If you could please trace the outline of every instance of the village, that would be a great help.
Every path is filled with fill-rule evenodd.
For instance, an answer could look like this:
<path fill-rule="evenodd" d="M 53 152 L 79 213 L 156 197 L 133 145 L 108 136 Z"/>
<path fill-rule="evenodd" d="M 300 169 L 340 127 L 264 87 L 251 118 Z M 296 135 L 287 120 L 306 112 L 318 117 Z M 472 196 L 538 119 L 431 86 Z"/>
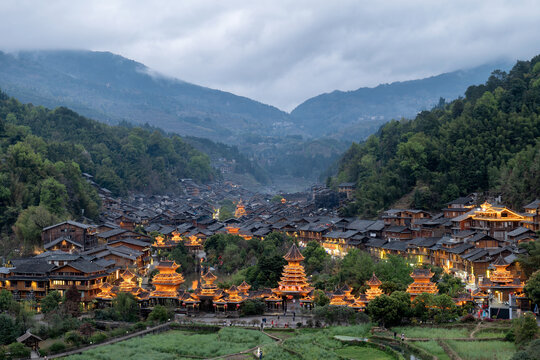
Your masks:
<path fill-rule="evenodd" d="M 376 260 L 382 261 L 392 254 L 404 257 L 415 269 L 410 275 L 415 281 L 406 288 L 412 299 L 425 292 L 435 294 L 438 288 L 430 280 L 433 275 L 425 266 L 436 266 L 464 282 L 467 292 L 454 300 L 456 304 L 472 303 L 491 312 L 483 316 L 515 317 L 517 311 L 531 310 L 531 302 L 522 291 L 526 280 L 517 260 L 525 250 L 519 244 L 536 240 L 540 227 L 540 200 L 536 200 L 518 211 L 487 201 L 479 203 L 475 195 L 456 199 L 436 214 L 416 209 L 388 209 L 377 221 L 338 217 L 336 207 L 328 209 L 319 206 L 330 198 L 348 200 L 355 184 L 341 184 L 337 193 L 323 187 L 315 187 L 309 192 L 284 195 L 280 198 L 251 193 L 232 183 L 200 186 L 186 179 L 184 196 L 132 196 L 128 199 L 113 198 L 107 189 L 100 189 L 103 206 L 100 223 L 66 221 L 44 228 L 42 232 L 43 248 L 33 257 L 10 260 L 0 271 L 1 289 L 9 290 L 15 300 L 30 300 L 38 304 L 49 292 L 57 290 L 61 295 L 74 286 L 80 293 L 81 304 L 85 310 L 108 306 L 119 292 L 133 293 L 141 309 L 148 309 L 157 304 L 173 303 L 179 313 L 196 314 L 200 311 L 236 315 L 246 299 L 259 299 L 265 301 L 267 314 L 285 311 L 292 306 L 313 309 L 313 289 L 304 270 L 301 250 L 311 242 L 318 242 L 331 257 L 343 258 L 352 248 L 367 252 Z M 296 244 L 283 256 L 287 263 L 277 288 L 250 290 L 251 285 L 245 282 L 223 289 L 218 286 L 219 270 L 203 265 L 205 258 L 204 247 L 206 240 L 217 234 L 237 235 L 248 241 L 260 241 L 275 231 L 294 238 Z M 363 312 L 368 302 L 383 293 L 378 287 L 381 283 L 374 274 L 367 291 L 355 296 L 347 284 L 327 294 L 331 305 L 344 306 Z M 187 284 L 178 265 L 165 255 L 181 243 L 197 261 L 196 276 Z M 236 205 L 234 216 L 224 221 L 219 220 L 219 202 L 231 198 Z M 148 278 L 152 270 L 155 275 L 150 285 Z"/>

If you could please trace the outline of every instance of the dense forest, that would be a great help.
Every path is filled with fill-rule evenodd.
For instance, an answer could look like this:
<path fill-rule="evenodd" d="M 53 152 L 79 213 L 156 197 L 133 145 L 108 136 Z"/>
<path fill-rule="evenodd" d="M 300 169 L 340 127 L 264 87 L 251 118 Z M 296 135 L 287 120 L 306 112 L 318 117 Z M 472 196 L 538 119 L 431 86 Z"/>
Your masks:
<path fill-rule="evenodd" d="M 94 181 L 118 194 L 124 194 L 128 190 L 154 192 L 177 191 L 178 179 L 188 177 L 200 182 L 211 180 L 215 175 L 211 168 L 208 156 L 195 149 L 177 136 L 165 136 L 161 132 L 141 128 L 124 126 L 110 126 L 82 117 L 67 108 L 59 108 L 54 110 L 22 104 L 0 92 L 0 233 L 2 237 L 3 254 L 13 248 L 8 240 L 27 239 L 26 249 L 31 250 L 34 242 L 38 242 L 42 228 L 63 219 L 84 217 L 93 218 L 98 217 L 100 200 L 95 189 L 82 176 L 83 172 L 94 175 Z"/>
<path fill-rule="evenodd" d="M 390 121 L 362 144 L 353 144 L 341 159 L 337 176 L 330 180 L 332 185 L 342 182 L 355 182 L 357 186 L 354 202 L 345 209 L 344 215 L 357 215 L 373 217 L 407 195 L 413 207 L 428 209 L 439 209 L 446 202 L 463 195 L 478 191 L 482 192 L 491 191 L 493 195 L 501 194 L 506 204 L 519 210 L 525 203 L 540 196 L 540 55 L 529 61 L 520 61 L 508 72 L 494 71 L 485 84 L 468 88 L 464 97 L 448 103 L 443 102 L 430 111 L 423 111 L 412 120 Z"/>
<path fill-rule="evenodd" d="M 197 150 L 178 136 L 168 136 L 157 130 L 126 126 L 110 126 L 81 116 L 66 108 L 62 107 L 52 110 L 30 104 L 24 105 L 14 99 L 2 94 L 0 101 L 0 118 L 9 124 L 26 126 L 27 130 L 47 143 L 47 156 L 52 162 L 63 161 L 74 161 L 78 163 L 82 171 L 93 175 L 98 184 L 118 194 L 125 194 L 128 190 L 154 193 L 177 190 L 178 178 L 191 178 L 199 182 L 207 182 L 215 177 L 208 156 Z"/>

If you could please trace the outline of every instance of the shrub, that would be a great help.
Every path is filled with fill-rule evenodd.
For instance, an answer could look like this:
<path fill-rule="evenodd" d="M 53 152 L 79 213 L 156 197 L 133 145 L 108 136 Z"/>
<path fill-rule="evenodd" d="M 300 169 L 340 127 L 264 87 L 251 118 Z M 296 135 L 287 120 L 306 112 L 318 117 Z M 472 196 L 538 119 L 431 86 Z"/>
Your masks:
<path fill-rule="evenodd" d="M 55 353 L 63 352 L 66 348 L 66 346 L 64 343 L 60 342 L 56 342 L 52 344 L 48 349 L 49 352 L 54 354 Z"/>
<path fill-rule="evenodd" d="M 148 320 L 152 321 L 161 322 L 166 322 L 170 317 L 170 315 L 165 307 L 161 305 L 156 305 L 148 317 Z"/>
<path fill-rule="evenodd" d="M 533 315 L 528 314 L 512 321 L 512 328 L 514 333 L 516 345 L 520 346 L 526 344 L 535 338 L 538 331 L 538 327 L 536 319 Z"/>
<path fill-rule="evenodd" d="M 80 345 L 84 340 L 81 334 L 77 331 L 70 331 L 65 334 L 64 339 L 66 342 L 76 346 Z"/>
<path fill-rule="evenodd" d="M 21 343 L 16 342 L 11 344 L 8 347 L 8 354 L 9 352 L 11 358 L 16 358 L 14 359 L 21 358 L 29 358 L 31 354 L 31 350 Z"/>
<path fill-rule="evenodd" d="M 92 344 L 95 344 L 103 342 L 107 339 L 107 335 L 105 333 L 101 332 L 96 332 L 89 339 Z"/>
<path fill-rule="evenodd" d="M 260 300 L 255 300 L 249 299 L 244 302 L 244 303 L 242 307 L 242 315 L 246 316 L 253 315 L 261 315 L 263 314 L 265 310 L 265 306 L 264 302 Z"/>
<path fill-rule="evenodd" d="M 476 321 L 475 317 L 471 314 L 468 314 L 464 316 L 460 319 L 461 324 L 462 323 L 472 323 L 476 322 Z"/>

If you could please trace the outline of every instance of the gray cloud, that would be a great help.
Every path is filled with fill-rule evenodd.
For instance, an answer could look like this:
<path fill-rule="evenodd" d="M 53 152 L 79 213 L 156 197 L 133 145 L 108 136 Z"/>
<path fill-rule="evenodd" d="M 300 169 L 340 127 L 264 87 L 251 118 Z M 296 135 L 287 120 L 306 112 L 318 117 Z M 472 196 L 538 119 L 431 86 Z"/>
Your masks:
<path fill-rule="evenodd" d="M 540 8 L 535 1 L 468 1 L 460 0 L 444 2 L 428 0 L 396 1 L 184 1 L 44 1 L 15 1 L 0 1 L 0 48 L 4 50 L 70 48 L 111 51 L 143 63 L 156 71 L 194 83 L 229 91 L 289 110 L 309 97 L 336 89 L 349 90 L 381 83 L 418 78 L 478 65 L 501 58 L 527 59 L 540 52 Z"/>

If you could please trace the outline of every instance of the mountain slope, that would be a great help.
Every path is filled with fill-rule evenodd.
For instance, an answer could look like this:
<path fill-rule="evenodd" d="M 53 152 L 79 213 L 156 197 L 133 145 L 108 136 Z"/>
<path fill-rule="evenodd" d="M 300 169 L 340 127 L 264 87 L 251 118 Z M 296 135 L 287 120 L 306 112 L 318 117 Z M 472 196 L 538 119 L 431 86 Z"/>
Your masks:
<path fill-rule="evenodd" d="M 31 105 L 24 105 L 0 92 L 0 120 L 15 127 L 24 133 L 24 137 L 32 140 L 31 145 L 36 147 L 36 152 L 41 151 L 50 161 L 68 163 L 75 162 L 82 171 L 93 175 L 100 186 L 105 187 L 117 194 L 124 194 L 128 191 L 136 191 L 152 193 L 174 192 L 179 189 L 178 178 L 192 178 L 199 182 L 206 182 L 215 178 L 215 174 L 210 165 L 210 160 L 207 155 L 197 150 L 176 135 L 167 136 L 156 130 L 149 130 L 138 127 L 111 126 L 81 116 L 69 109 L 62 107 L 52 110 Z"/>
<path fill-rule="evenodd" d="M 507 63 L 499 63 L 485 65 L 471 69 L 451 72 L 423 79 L 380 85 L 374 88 L 362 88 L 352 91 L 345 92 L 339 91 L 320 95 L 305 101 L 291 112 L 291 121 L 313 136 L 328 136 L 359 141 L 378 130 L 380 125 L 393 119 L 412 118 L 421 110 L 429 109 L 438 104 L 440 97 L 451 100 L 463 95 L 468 86 L 485 82 L 492 71 L 497 68 L 508 69 L 511 65 Z"/>
<path fill-rule="evenodd" d="M 413 202 L 411 206 L 435 210 L 454 198 L 476 191 L 490 191 L 504 196 L 503 200 L 509 205 L 518 208 L 540 196 L 540 87 L 540 55 L 529 61 L 519 61 L 508 74 L 497 70 L 484 85 L 472 86 L 467 89 L 464 97 L 444 106 L 420 113 L 414 120 L 393 121 L 383 126 L 376 135 L 370 136 L 364 144 L 353 144 L 340 161 L 338 176 L 332 180 L 334 184 L 347 181 L 356 182 L 355 202 L 348 207 L 344 213 L 350 215 L 374 216 L 405 195 L 413 191 Z"/>
<path fill-rule="evenodd" d="M 239 134 L 250 132 L 275 132 L 275 123 L 282 123 L 289 115 L 276 108 L 236 95 L 153 74 L 143 64 L 106 52 L 74 51 L 33 51 L 14 54 L 0 53 L 0 85 L 4 91 L 24 102 L 30 102 L 50 107 L 67 106 L 84 115 L 106 122 L 116 122 L 124 120 L 140 124 L 147 123 L 180 134 L 223 140 L 228 138 L 234 141 Z"/>

